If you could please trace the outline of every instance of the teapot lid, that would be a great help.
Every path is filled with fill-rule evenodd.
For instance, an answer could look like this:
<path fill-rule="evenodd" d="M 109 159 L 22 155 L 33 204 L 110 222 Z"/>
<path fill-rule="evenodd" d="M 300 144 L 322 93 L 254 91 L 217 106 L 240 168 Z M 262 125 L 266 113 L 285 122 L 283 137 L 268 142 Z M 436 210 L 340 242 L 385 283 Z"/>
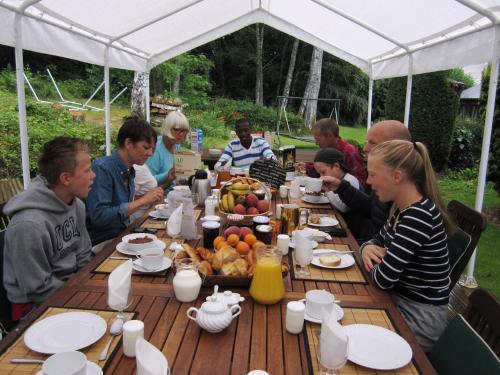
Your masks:
<path fill-rule="evenodd" d="M 215 314 L 216 313 L 222 313 L 227 310 L 227 305 L 221 302 L 216 300 L 216 297 L 211 296 L 207 298 L 207 302 L 204 302 L 201 307 L 201 310 L 207 313 Z"/>
<path fill-rule="evenodd" d="M 221 293 L 217 293 L 217 295 L 216 300 L 224 303 L 228 305 L 229 306 L 239 304 L 239 303 L 245 301 L 244 297 L 241 297 L 239 293 L 235 293 L 228 290 Z M 207 302 L 211 297 L 213 296 L 209 296 L 208 298 L 207 296 Z"/>

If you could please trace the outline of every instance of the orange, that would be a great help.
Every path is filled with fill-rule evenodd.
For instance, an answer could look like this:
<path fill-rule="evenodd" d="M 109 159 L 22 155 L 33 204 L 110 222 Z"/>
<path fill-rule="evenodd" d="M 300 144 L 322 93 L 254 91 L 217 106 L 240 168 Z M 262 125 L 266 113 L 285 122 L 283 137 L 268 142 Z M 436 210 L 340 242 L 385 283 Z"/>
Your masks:
<path fill-rule="evenodd" d="M 240 240 L 239 235 L 235 234 L 230 234 L 227 238 L 226 240 L 229 245 L 234 247 L 235 246 L 238 244 L 239 240 Z"/>
<path fill-rule="evenodd" d="M 252 246 L 252 248 L 254 251 L 258 249 L 259 248 L 267 246 L 262 242 L 260 241 L 256 241 Z"/>
<path fill-rule="evenodd" d="M 244 242 L 251 246 L 257 241 L 257 239 L 255 235 L 250 233 L 244 236 Z"/>
<path fill-rule="evenodd" d="M 246 255 L 250 251 L 250 247 L 246 242 L 240 241 L 236 246 L 236 251 L 242 255 Z"/>
<path fill-rule="evenodd" d="M 213 244 L 214 248 L 217 248 L 217 244 L 222 241 L 225 241 L 225 238 L 222 236 L 218 236 L 214 239 Z"/>
<path fill-rule="evenodd" d="M 227 246 L 228 246 L 228 244 L 225 240 L 223 241 L 218 241 L 214 248 L 217 250 L 220 250 L 222 247 Z"/>

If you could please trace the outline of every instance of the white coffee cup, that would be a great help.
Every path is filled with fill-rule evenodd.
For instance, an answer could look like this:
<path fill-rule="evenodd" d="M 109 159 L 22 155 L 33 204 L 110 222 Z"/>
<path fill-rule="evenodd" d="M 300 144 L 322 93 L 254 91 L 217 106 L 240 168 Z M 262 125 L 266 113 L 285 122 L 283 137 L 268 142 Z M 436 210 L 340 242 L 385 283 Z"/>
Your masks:
<path fill-rule="evenodd" d="M 334 309 L 335 299 L 333 294 L 325 290 L 311 290 L 306 293 L 306 298 L 301 301 L 306 303 L 306 315 L 312 318 L 317 319 L 322 319 L 323 310 L 329 313 Z"/>
<path fill-rule="evenodd" d="M 163 262 L 164 253 L 162 249 L 156 248 L 146 248 L 140 252 L 139 258 L 141 259 L 141 266 L 147 270 L 154 270 L 160 268 Z"/>
<path fill-rule="evenodd" d="M 162 216 L 167 216 L 169 212 L 168 209 L 168 204 L 159 204 L 155 206 L 156 211 Z"/>
<path fill-rule="evenodd" d="M 42 371 L 44 375 L 85 375 L 87 371 L 86 372 L 87 362 L 87 358 L 85 354 L 78 351 L 67 351 L 63 352 L 57 353 L 51 356 L 46 360 L 44 362 L 42 366 Z"/>
<path fill-rule="evenodd" d="M 319 178 L 314 178 L 308 177 L 305 184 L 305 191 L 308 192 L 320 192 L 322 188 L 323 184 L 323 181 Z"/>
<path fill-rule="evenodd" d="M 284 199 L 287 198 L 288 194 L 288 187 L 285 185 L 281 185 L 279 189 L 279 193 L 280 197 Z"/>
<path fill-rule="evenodd" d="M 279 234 L 277 237 L 277 246 L 280 251 L 281 251 L 282 255 L 287 255 L 289 250 L 290 241 L 290 237 L 288 235 L 284 234 Z"/>

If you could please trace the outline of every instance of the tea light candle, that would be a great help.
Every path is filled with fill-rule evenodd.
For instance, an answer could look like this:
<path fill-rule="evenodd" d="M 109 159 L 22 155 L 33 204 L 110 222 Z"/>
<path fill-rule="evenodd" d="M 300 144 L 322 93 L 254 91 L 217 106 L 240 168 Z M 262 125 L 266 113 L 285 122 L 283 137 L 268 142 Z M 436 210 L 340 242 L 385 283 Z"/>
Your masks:
<path fill-rule="evenodd" d="M 123 323 L 123 350 L 125 356 L 134 358 L 136 356 L 135 349 L 135 344 L 138 337 L 144 338 L 144 323 L 139 320 L 131 320 Z"/>
<path fill-rule="evenodd" d="M 298 334 L 302 332 L 304 320 L 305 308 L 305 303 L 298 301 L 292 301 L 287 304 L 286 321 L 286 330 L 290 333 L 294 334 Z"/>

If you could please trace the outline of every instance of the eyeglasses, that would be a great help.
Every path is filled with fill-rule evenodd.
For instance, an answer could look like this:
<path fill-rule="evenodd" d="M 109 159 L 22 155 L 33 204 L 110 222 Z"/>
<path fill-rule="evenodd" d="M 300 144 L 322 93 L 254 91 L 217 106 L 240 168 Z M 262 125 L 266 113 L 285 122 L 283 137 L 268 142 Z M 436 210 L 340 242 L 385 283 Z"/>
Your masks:
<path fill-rule="evenodd" d="M 188 129 L 182 128 L 172 128 L 172 130 L 178 133 L 187 133 L 188 131 Z"/>

